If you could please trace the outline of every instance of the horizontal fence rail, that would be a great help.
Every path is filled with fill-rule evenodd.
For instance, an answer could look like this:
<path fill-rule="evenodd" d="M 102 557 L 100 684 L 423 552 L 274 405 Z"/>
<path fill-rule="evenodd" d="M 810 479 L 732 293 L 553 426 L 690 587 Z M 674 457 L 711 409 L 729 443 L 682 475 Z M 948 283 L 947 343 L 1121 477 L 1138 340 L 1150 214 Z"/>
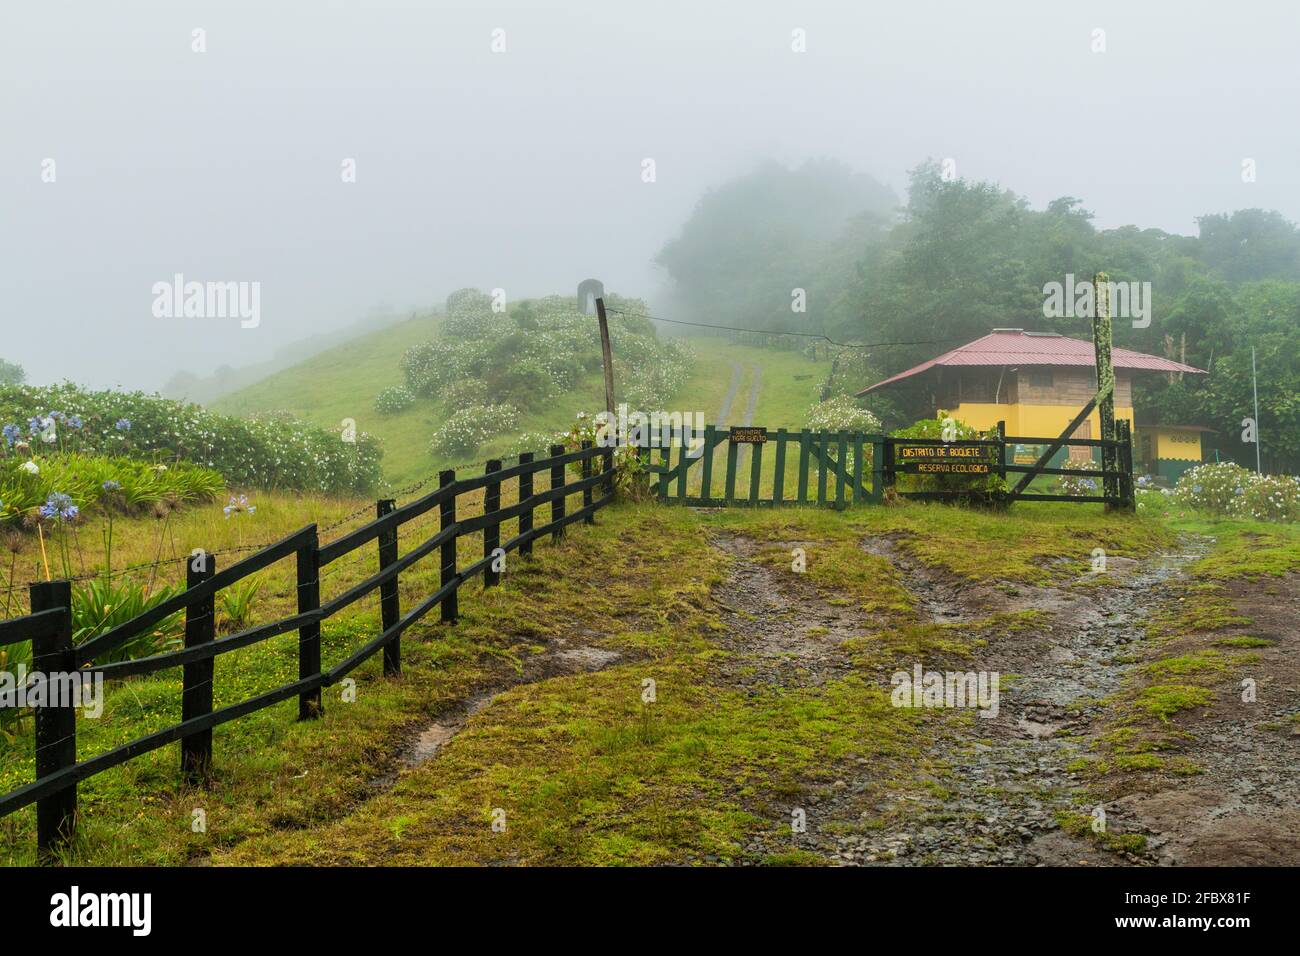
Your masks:
<path fill-rule="evenodd" d="M 309 525 L 220 571 L 212 554 L 198 552 L 187 568 L 187 589 L 142 614 L 74 647 L 72 643 L 71 585 L 65 580 L 31 585 L 31 615 L 0 622 L 0 647 L 28 640 L 33 644 L 33 685 L 53 685 L 55 673 L 80 681 L 136 677 L 178 667 L 182 669 L 182 721 L 85 760 L 76 760 L 76 713 L 72 706 L 35 705 L 36 780 L 0 796 L 0 818 L 33 803 L 37 805 L 37 849 L 44 857 L 71 839 L 77 814 L 76 785 L 92 776 L 174 742 L 181 742 L 181 770 L 185 781 L 202 786 L 211 777 L 213 728 L 297 697 L 300 720 L 322 716 L 322 692 L 382 650 L 385 676 L 400 674 L 400 637 L 437 607 L 444 623 L 456 622 L 458 590 L 480 575 L 486 588 L 500 582 L 494 563 L 510 551 L 530 556 L 534 541 L 548 535 L 558 543 L 570 523 L 593 523 L 595 513 L 615 499 L 613 450 L 584 442 L 576 451 L 553 445 L 544 459 L 525 452 L 517 465 L 502 469 L 500 461 L 488 461 L 484 474 L 458 478 L 453 470 L 439 474 L 439 488 L 399 508 L 390 499 L 377 502 L 375 520 L 331 542 L 320 545 L 316 525 Z M 238 703 L 213 710 L 213 670 L 216 657 L 296 630 L 299 634 L 299 679 Z M 296 561 L 298 614 L 217 638 L 213 603 L 220 590 L 289 557 Z M 337 664 L 324 669 L 320 654 L 320 624 L 375 591 L 380 594 L 381 632 Z M 320 600 L 320 568 L 375 541 L 379 570 L 327 601 Z M 183 648 L 121 661 L 96 662 L 179 611 L 185 614 Z M 433 553 L 439 555 L 439 587 L 402 614 L 398 594 L 399 575 Z M 397 551 L 400 526 L 436 509 L 440 528 L 401 556 Z M 477 533 L 483 536 L 483 558 L 458 568 L 456 541 Z M 458 517 L 457 499 L 483 489 L 483 513 Z M 501 507 L 501 485 L 516 480 L 518 502 Z M 502 542 L 501 525 L 516 521 L 517 533 Z M 551 520 L 536 524 L 537 510 L 549 503 Z M 583 506 L 568 512 L 567 498 L 580 494 Z M 579 466 L 582 477 L 570 481 L 571 465 Z M 536 488 L 538 476 L 549 477 L 548 488 Z"/>

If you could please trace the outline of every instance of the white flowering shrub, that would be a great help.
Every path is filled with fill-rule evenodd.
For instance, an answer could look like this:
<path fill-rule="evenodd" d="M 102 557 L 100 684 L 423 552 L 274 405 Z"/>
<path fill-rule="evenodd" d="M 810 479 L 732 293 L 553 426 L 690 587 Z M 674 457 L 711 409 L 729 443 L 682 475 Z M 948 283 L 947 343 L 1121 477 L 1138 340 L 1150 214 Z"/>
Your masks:
<path fill-rule="evenodd" d="M 1294 522 L 1300 519 L 1300 480 L 1293 476 L 1261 475 L 1234 463 L 1220 462 L 1199 465 L 1183 473 L 1172 492 L 1171 500 L 1177 505 L 1220 516 L 1276 522 Z"/>
<path fill-rule="evenodd" d="M 379 484 L 381 450 L 377 439 L 361 431 L 345 443 L 339 431 L 323 429 L 281 413 L 246 418 L 215 414 L 199 406 L 141 392 L 93 391 L 68 383 L 48 387 L 0 386 L 0 455 L 26 454 L 26 446 L 34 452 L 77 452 L 135 458 L 154 462 L 161 458 L 188 462 L 218 471 L 233 485 L 341 494 L 370 493 Z"/>
<path fill-rule="evenodd" d="M 431 443 L 431 450 L 442 457 L 471 455 L 489 440 L 514 430 L 518 423 L 518 413 L 512 406 L 497 404 L 465 407 L 451 414 L 435 433 Z"/>
<path fill-rule="evenodd" d="M 415 403 L 415 396 L 408 388 L 398 385 L 384 389 L 377 395 L 374 405 L 375 411 L 381 414 L 394 414 L 410 408 Z"/>
<path fill-rule="evenodd" d="M 447 385 L 441 392 L 440 397 L 445 407 L 452 410 L 475 405 L 484 405 L 493 404 L 490 398 L 488 387 L 480 380 L 476 378 L 465 378 Z"/>
<path fill-rule="evenodd" d="M 853 398 L 845 394 L 841 394 L 811 406 L 806 414 L 805 421 L 806 427 L 813 430 L 842 431 L 852 431 L 879 434 L 882 426 L 880 420 L 870 411 L 857 405 Z"/>
<path fill-rule="evenodd" d="M 1070 460 L 1066 459 L 1062 467 L 1076 470 L 1097 472 L 1097 476 L 1060 476 L 1055 483 L 1056 493 L 1074 496 L 1100 496 L 1103 492 L 1103 485 L 1099 464 L 1091 459 L 1081 460 Z"/>
<path fill-rule="evenodd" d="M 574 299 L 554 296 L 519 304 L 511 314 L 492 313 L 488 296 L 463 289 L 448 298 L 448 316 L 437 338 L 408 350 L 400 363 L 408 389 L 416 395 L 437 397 L 451 413 L 470 404 L 510 404 L 523 411 L 537 410 L 550 400 L 574 388 L 584 375 L 601 369 L 600 341 L 596 321 L 578 310 Z M 686 345 L 659 341 L 649 320 L 613 313 L 609 322 L 618 398 L 637 408 L 661 408 L 691 370 L 692 354 Z M 643 303 L 618 301 L 630 312 L 645 312 Z"/>
<path fill-rule="evenodd" d="M 1216 515 L 1225 516 L 1230 514 L 1234 499 L 1240 496 L 1254 477 L 1254 473 L 1234 463 L 1223 462 L 1198 465 L 1183 473 L 1176 484 L 1171 497 L 1176 504 Z"/>
<path fill-rule="evenodd" d="M 502 320 L 504 316 L 493 313 L 491 296 L 472 288 L 464 288 L 449 294 L 446 301 L 446 319 L 443 326 L 444 333 L 463 338 L 477 338 L 487 330 L 491 323 Z"/>
<path fill-rule="evenodd" d="M 535 431 L 521 433 L 509 446 L 502 455 L 507 458 L 514 458 L 525 452 L 532 452 L 536 458 L 543 458 L 548 456 L 551 445 L 563 444 L 567 433 L 550 433 Z"/>
<path fill-rule="evenodd" d="M 825 401 L 812 404 L 805 417 L 805 427 L 812 431 L 880 433 L 881 423 L 873 413 L 857 405 L 854 399 L 847 395 L 837 395 Z M 846 474 L 853 475 L 856 465 L 854 449 L 851 445 L 846 449 Z M 864 446 L 864 470 L 870 468 L 872 451 L 869 446 Z M 838 453 L 838 448 L 832 448 L 829 453 L 834 458 Z"/>

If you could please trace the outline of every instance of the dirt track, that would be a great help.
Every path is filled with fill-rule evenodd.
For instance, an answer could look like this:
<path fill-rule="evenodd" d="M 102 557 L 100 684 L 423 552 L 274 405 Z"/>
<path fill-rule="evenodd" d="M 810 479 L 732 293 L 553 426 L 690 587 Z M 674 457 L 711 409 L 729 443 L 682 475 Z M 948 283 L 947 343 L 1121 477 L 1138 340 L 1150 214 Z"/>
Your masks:
<path fill-rule="evenodd" d="M 1147 775 L 1136 789 L 1130 780 L 1088 779 L 1069 769 L 1111 725 L 1107 699 L 1146 655 L 1144 621 L 1165 601 L 1207 542 L 1189 540 L 1176 552 L 1138 561 L 1111 559 L 1106 586 L 1000 587 L 976 585 L 913 562 L 888 538 L 867 538 L 862 549 L 890 560 L 914 598 L 920 618 L 940 623 L 977 622 L 999 612 L 1036 610 L 1033 626 L 992 635 L 986 645 L 951 669 L 1016 675 L 1002 684 L 999 712 L 992 720 L 949 711 L 935 722 L 931 755 L 942 770 L 928 789 L 892 793 L 864 761 L 838 769 L 834 784 L 808 796 L 808 832 L 763 835 L 744 848 L 751 860 L 795 846 L 841 864 L 1037 865 L 1278 864 L 1300 861 L 1300 775 L 1296 768 L 1297 738 L 1277 731 L 1296 706 L 1295 588 L 1278 590 L 1271 612 L 1285 641 L 1272 650 L 1270 691 L 1255 706 L 1239 707 L 1230 693 L 1225 702 L 1180 722 L 1184 756 L 1202 769 L 1194 777 Z M 808 687 L 842 676 L 852 666 L 842 641 L 864 632 L 862 612 L 830 602 L 801 577 L 755 559 L 765 542 L 727 535 L 714 542 L 735 560 L 731 575 L 714 593 L 728 623 L 726 645 L 734 654 L 722 668 L 730 681 L 745 686 Z M 1086 821 L 1097 805 L 1103 810 L 1110 841 L 1059 823 L 1063 813 Z M 874 675 L 887 688 L 892 670 L 912 664 L 901 660 Z M 926 660 L 922 667 L 943 669 L 943 661 Z M 783 542 L 782 549 L 810 543 Z"/>

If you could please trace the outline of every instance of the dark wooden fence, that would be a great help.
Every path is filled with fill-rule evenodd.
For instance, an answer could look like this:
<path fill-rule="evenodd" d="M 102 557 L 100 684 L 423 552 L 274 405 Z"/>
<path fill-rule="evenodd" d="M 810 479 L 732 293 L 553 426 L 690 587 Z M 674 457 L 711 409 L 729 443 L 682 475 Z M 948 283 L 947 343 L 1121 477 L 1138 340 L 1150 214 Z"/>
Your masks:
<path fill-rule="evenodd" d="M 182 666 L 181 722 L 79 762 L 76 753 L 76 712 L 73 706 L 35 706 L 35 781 L 0 797 L 0 817 L 36 803 L 38 849 L 45 854 L 71 838 L 77 814 L 76 786 L 80 781 L 171 743 L 180 741 L 182 778 L 197 785 L 206 782 L 212 765 L 212 728 L 297 696 L 300 720 L 322 715 L 322 689 L 335 684 L 381 649 L 385 676 L 401 673 L 400 635 L 437 606 L 443 622 L 454 623 L 458 615 L 458 591 L 463 584 L 482 574 L 484 586 L 497 585 L 496 550 L 530 555 L 534 540 L 549 534 L 557 544 L 569 523 L 594 521 L 594 513 L 614 499 L 614 450 L 585 444 L 577 451 L 554 445 L 545 459 L 524 453 L 511 468 L 490 460 L 483 475 L 458 479 L 453 471 L 442 472 L 438 489 L 398 508 L 391 499 L 378 502 L 376 520 L 333 541 L 320 544 L 315 524 L 304 528 L 218 572 L 213 555 L 196 556 L 188 567 L 186 591 L 79 645 L 72 644 L 71 582 L 55 581 L 30 585 L 31 615 L 0 622 L 0 647 L 31 640 L 34 675 L 50 689 L 53 675 L 75 675 L 78 679 L 134 677 Z M 299 632 L 299 679 L 234 705 L 213 710 L 214 658 L 294 630 Z M 220 590 L 288 557 L 297 561 L 297 614 L 220 638 L 215 633 L 214 599 Z M 321 623 L 377 589 L 380 595 L 381 633 L 329 670 L 321 670 Z M 184 648 L 147 657 L 97 664 L 98 660 L 180 610 L 185 613 Z M 373 541 L 377 546 L 379 571 L 322 604 L 319 570 Z M 403 615 L 398 598 L 398 574 L 436 551 L 440 568 L 440 586 Z M 437 508 L 440 530 L 402 555 L 397 554 L 399 526 Z M 457 565 L 457 540 L 481 532 L 484 557 L 461 569 Z M 483 489 L 483 513 L 458 516 L 457 499 Z M 518 480 L 518 503 L 501 508 L 501 484 Z M 502 543 L 502 524 L 517 519 L 517 534 Z M 550 520 L 535 526 L 535 511 L 549 502 Z M 583 505 L 569 513 L 566 498 L 581 493 Z M 549 488 L 535 491 L 534 476 L 549 474 Z M 581 479 L 568 482 L 570 464 L 581 466 Z"/>
<path fill-rule="evenodd" d="M 1009 437 L 1000 422 L 992 437 L 976 440 L 908 439 L 868 433 L 734 427 L 729 430 L 706 426 L 692 455 L 678 430 L 655 438 L 658 448 L 638 442 L 638 450 L 661 501 L 696 506 L 772 506 L 806 504 L 840 508 L 853 504 L 880 504 L 890 489 L 900 497 L 936 500 L 978 499 L 1004 503 L 1016 500 L 1095 502 L 1129 510 L 1135 508 L 1131 436 L 1127 421 L 1119 421 L 1116 440 Z M 943 479 L 973 478 L 981 474 L 1020 480 L 1005 490 L 974 491 L 970 481 L 948 483 L 962 487 L 900 490 L 899 476 L 932 477 L 937 481 L 908 483 L 944 485 Z M 1029 492 L 1030 483 L 1039 475 L 1092 479 L 1098 484 L 1097 494 Z M 1097 448 L 1103 451 L 1100 469 L 1047 466 L 1052 456 L 1065 446 Z M 1045 446 L 1047 450 L 1035 465 L 1008 462 L 1008 448 L 1017 445 Z M 764 460 L 773 461 L 770 485 L 763 484 Z M 745 448 L 750 449 L 747 473 L 741 457 Z M 726 443 L 725 459 L 716 463 L 721 444 Z M 787 476 L 788 465 L 795 466 L 792 478 Z"/>

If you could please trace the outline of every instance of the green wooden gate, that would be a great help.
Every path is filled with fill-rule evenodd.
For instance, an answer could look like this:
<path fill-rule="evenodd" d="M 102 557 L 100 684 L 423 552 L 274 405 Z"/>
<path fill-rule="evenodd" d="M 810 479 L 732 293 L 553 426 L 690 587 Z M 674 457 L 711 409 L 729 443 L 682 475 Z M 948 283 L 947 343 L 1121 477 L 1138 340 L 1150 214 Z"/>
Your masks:
<path fill-rule="evenodd" d="M 1002 426 L 986 437 L 972 440 L 912 439 L 857 432 L 795 430 L 734 426 L 728 430 L 710 426 L 682 441 L 681 430 L 658 436 L 658 447 L 637 448 L 660 501 L 695 506 L 769 506 L 808 504 L 842 509 L 850 505 L 883 502 L 886 489 L 904 498 L 935 500 L 979 500 L 991 503 L 1024 500 L 1098 502 L 1131 511 L 1135 509 L 1131 445 L 1126 421 L 1117 424 L 1120 440 L 1006 437 Z M 1022 479 L 1013 489 L 984 491 L 956 488 L 928 490 L 896 487 L 899 475 L 926 475 L 995 475 L 1005 481 L 1009 473 L 1020 473 Z M 1116 466 L 1093 470 L 1046 467 L 1050 453 L 1066 444 L 1109 449 Z M 1030 481 L 1039 475 L 1097 479 L 1104 487 L 1101 494 L 1027 492 Z M 1043 444 L 1051 447 L 1035 466 L 1007 462 L 1007 449 L 1017 444 Z"/>
<path fill-rule="evenodd" d="M 775 506 L 785 504 L 812 504 L 840 509 L 852 504 L 879 503 L 883 500 L 883 475 L 880 469 L 884 436 L 857 432 L 771 430 L 760 427 L 735 427 L 724 431 L 710 425 L 694 440 L 695 448 L 683 447 L 680 433 L 675 433 L 670 447 L 639 449 L 661 501 L 697 506 Z"/>

